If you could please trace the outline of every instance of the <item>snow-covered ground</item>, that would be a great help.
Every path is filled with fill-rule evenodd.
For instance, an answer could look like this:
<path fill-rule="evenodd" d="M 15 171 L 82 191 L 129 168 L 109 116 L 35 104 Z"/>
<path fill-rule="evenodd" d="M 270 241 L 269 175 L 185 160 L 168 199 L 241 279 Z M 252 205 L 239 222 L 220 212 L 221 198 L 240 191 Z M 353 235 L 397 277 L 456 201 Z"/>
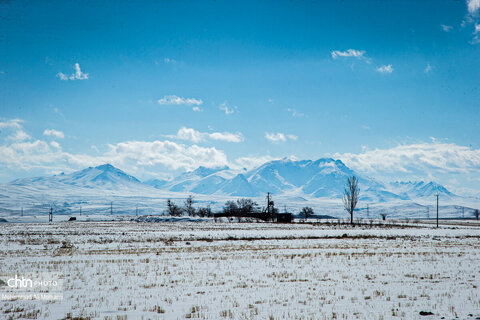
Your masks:
<path fill-rule="evenodd" d="M 447 318 L 474 319 L 480 316 L 480 280 L 478 269 L 480 258 L 480 230 L 478 226 L 453 226 L 433 229 L 418 223 L 408 227 L 396 227 L 332 225 L 246 223 L 216 223 L 208 219 L 197 221 L 171 221 L 153 223 L 130 221 L 31 223 L 0 224 L 0 274 L 59 273 L 63 276 L 63 299 L 59 301 L 0 301 L 0 318 L 32 317 L 55 319 L 80 316 L 85 318 L 112 319 L 139 318 L 177 319 L 192 318 L 219 319 L 388 319 Z M 421 311 L 433 312 L 433 316 L 420 316 Z M 139 217 L 138 221 L 151 221 L 152 217 Z"/>

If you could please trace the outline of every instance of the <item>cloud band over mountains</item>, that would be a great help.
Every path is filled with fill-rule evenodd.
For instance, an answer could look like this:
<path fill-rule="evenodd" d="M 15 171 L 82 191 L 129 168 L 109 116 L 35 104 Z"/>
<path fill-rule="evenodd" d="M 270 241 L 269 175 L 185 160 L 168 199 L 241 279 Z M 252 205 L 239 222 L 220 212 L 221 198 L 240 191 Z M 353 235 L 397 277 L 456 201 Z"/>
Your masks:
<path fill-rule="evenodd" d="M 230 160 L 225 152 L 213 146 L 201 146 L 197 143 L 215 140 L 240 143 L 243 139 L 242 133 L 217 132 L 207 133 L 184 127 L 180 128 L 176 135 L 169 137 L 186 141 L 192 144 L 181 143 L 169 140 L 137 141 L 125 141 L 113 144 L 108 144 L 106 150 L 96 155 L 84 153 L 73 153 L 65 151 L 57 140 L 47 141 L 33 138 L 26 133 L 21 119 L 0 121 L 2 132 L 0 150 L 0 166 L 3 177 L 7 171 L 26 172 L 34 169 L 43 170 L 49 173 L 67 172 L 89 166 L 110 163 L 134 173 L 152 172 L 159 168 L 175 170 L 192 170 L 200 166 L 211 167 L 229 166 L 233 168 L 249 168 L 277 158 L 269 155 L 245 156 Z M 457 179 L 460 184 L 468 179 L 477 185 L 480 184 L 480 150 L 460 145 L 432 140 L 433 141 L 398 145 L 391 148 L 366 150 L 359 153 L 335 153 L 333 157 L 342 160 L 345 164 L 359 172 L 376 177 L 382 176 L 397 177 L 432 177 L 445 175 Z M 44 134 L 51 139 L 64 137 L 63 132 L 53 129 L 45 129 Z M 280 142 L 291 138 L 277 134 L 272 141 Z"/>

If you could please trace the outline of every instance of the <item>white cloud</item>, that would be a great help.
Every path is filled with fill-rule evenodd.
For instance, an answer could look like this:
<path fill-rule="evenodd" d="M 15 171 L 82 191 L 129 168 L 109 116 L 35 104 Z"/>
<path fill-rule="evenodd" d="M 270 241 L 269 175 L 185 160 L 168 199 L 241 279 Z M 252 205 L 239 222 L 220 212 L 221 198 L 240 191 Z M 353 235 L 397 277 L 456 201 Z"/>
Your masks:
<path fill-rule="evenodd" d="M 387 65 L 384 65 L 376 68 L 376 71 L 382 73 L 387 73 L 389 74 L 393 72 L 394 70 L 394 69 L 391 64 Z"/>
<path fill-rule="evenodd" d="M 480 25 L 479 21 L 480 15 L 480 0 L 467 0 L 468 13 L 465 17 L 461 24 L 462 29 L 468 25 L 473 24 L 474 28 L 473 32 L 472 33 L 473 36 L 470 42 L 470 43 L 474 45 L 480 43 Z"/>
<path fill-rule="evenodd" d="M 197 106 L 199 106 L 203 104 L 203 103 L 202 99 L 191 98 L 187 98 L 179 97 L 175 95 L 167 95 L 157 101 L 160 105 L 176 105 L 181 106 L 179 105 L 188 106 L 193 106 L 191 110 L 198 112 L 202 110 Z"/>
<path fill-rule="evenodd" d="M 480 0 L 467 0 L 467 4 L 468 10 L 470 14 L 475 14 L 480 8 Z"/>
<path fill-rule="evenodd" d="M 238 109 L 237 106 L 229 107 L 226 102 L 225 102 L 220 105 L 219 109 L 225 112 L 226 115 L 228 115 L 232 114 L 236 112 L 238 113 Z"/>
<path fill-rule="evenodd" d="M 359 59 L 365 58 L 364 54 L 365 56 L 366 51 L 362 50 L 349 49 L 345 51 L 334 50 L 336 51 L 331 51 L 331 55 L 333 59 L 335 59 L 339 57 L 353 57 Z"/>
<path fill-rule="evenodd" d="M 171 136 L 169 137 L 190 141 L 196 143 L 203 141 L 204 141 L 205 137 L 205 134 L 195 130 L 195 129 L 191 128 L 181 127 L 175 136 Z"/>
<path fill-rule="evenodd" d="M 287 111 L 294 117 L 303 117 L 306 115 L 303 113 L 299 112 L 295 109 L 291 108 L 287 108 Z"/>
<path fill-rule="evenodd" d="M 424 73 L 428 73 L 432 71 L 432 66 L 428 63 L 424 70 Z"/>
<path fill-rule="evenodd" d="M 24 121 L 20 119 L 13 119 L 5 121 L 0 121 L 0 129 L 7 128 L 17 129 L 21 129 L 22 127 L 21 123 L 25 122 Z"/>
<path fill-rule="evenodd" d="M 358 154 L 349 153 L 341 154 L 335 154 L 335 157 L 339 158 L 349 166 L 360 171 L 371 174 L 386 173 L 409 173 L 430 172 L 435 171 L 443 173 L 463 173 L 467 174 L 473 171 L 480 173 L 480 150 L 458 145 L 451 143 L 441 143 L 434 140 L 430 143 L 418 143 L 407 145 L 401 145 L 388 149 L 382 149 L 366 150 Z"/>
<path fill-rule="evenodd" d="M 62 139 L 64 138 L 64 133 L 60 131 L 58 131 L 54 129 L 45 129 L 43 133 L 43 135 L 47 136 L 51 136 Z"/>
<path fill-rule="evenodd" d="M 18 141 L 8 144 L 0 145 L 0 152 L 2 156 L 0 159 L 0 163 L 7 168 L 14 170 L 46 169 L 50 169 L 61 166 L 61 161 L 64 156 L 59 150 L 54 150 L 45 141 L 36 140 L 34 141 L 28 141 L 18 142 Z"/>
<path fill-rule="evenodd" d="M 57 73 L 57 77 L 64 81 L 73 80 L 84 80 L 88 79 L 88 73 L 83 73 L 81 70 L 79 63 L 75 63 L 74 67 L 75 71 L 75 73 L 74 73 L 69 76 L 68 75 L 61 72 Z"/>
<path fill-rule="evenodd" d="M 275 158 L 268 155 L 264 156 L 260 156 L 256 157 L 255 156 L 247 157 L 242 157 L 235 159 L 235 161 L 231 164 L 229 165 L 234 169 L 245 169 L 249 170 L 253 168 L 257 167 L 267 162 L 280 159 L 281 158 Z"/>
<path fill-rule="evenodd" d="M 58 72 L 60 73 L 57 73 L 57 77 L 58 77 L 62 80 L 66 81 L 69 80 L 69 77 L 63 73 L 62 72 Z"/>
<path fill-rule="evenodd" d="M 169 141 L 129 141 L 108 145 L 108 151 L 98 156 L 92 156 L 84 154 L 73 154 L 63 151 L 57 142 L 53 141 L 49 144 L 45 141 L 35 140 L 36 141 L 18 142 L 0 145 L 0 167 L 16 170 L 22 170 L 41 169 L 49 171 L 70 171 L 104 163 L 110 163 L 121 168 L 128 168 L 130 172 L 140 168 L 146 168 L 158 165 L 175 170 L 180 169 L 191 170 L 201 166 L 214 167 L 227 165 L 227 158 L 224 152 L 213 147 L 201 147 L 196 145 L 188 146 Z"/>
<path fill-rule="evenodd" d="M 443 31 L 448 32 L 450 32 L 453 28 L 452 26 L 441 24 L 441 28 L 442 26 Z"/>
<path fill-rule="evenodd" d="M 179 97 L 175 95 L 167 95 L 157 101 L 161 105 L 185 105 L 189 106 L 194 105 L 202 105 L 203 101 L 200 99 Z"/>
<path fill-rule="evenodd" d="M 244 139 L 243 134 L 241 133 L 218 132 L 217 132 L 216 132 L 209 134 L 210 139 L 223 141 L 237 143 L 242 142 Z"/>
<path fill-rule="evenodd" d="M 165 58 L 164 59 L 164 63 L 169 64 L 174 64 L 178 62 L 174 59 L 172 59 L 167 57 Z"/>
<path fill-rule="evenodd" d="M 0 122 L 0 129 L 13 130 L 14 134 L 4 139 L 0 147 L 0 168 L 11 171 L 28 170 L 36 169 L 51 172 L 69 171 L 106 163 L 110 163 L 118 167 L 133 173 L 140 172 L 159 166 L 172 170 L 182 169 L 191 170 L 200 166 L 215 167 L 228 165 L 227 158 L 224 152 L 213 147 L 202 147 L 195 144 L 190 146 L 166 140 L 144 141 L 128 141 L 108 145 L 108 150 L 95 156 L 84 154 L 75 154 L 63 151 L 60 144 L 56 141 L 49 142 L 37 139 L 25 141 L 29 136 L 24 133 L 20 118 Z M 241 133 L 234 134 L 226 132 L 209 133 L 201 133 L 192 129 L 184 128 L 179 130 L 179 134 L 191 141 L 199 141 L 204 138 L 235 142 L 243 140 Z"/>
<path fill-rule="evenodd" d="M 288 139 L 296 141 L 298 138 L 297 136 L 290 134 L 288 134 L 287 137 Z"/>
<path fill-rule="evenodd" d="M 286 135 L 283 133 L 270 133 L 266 132 L 265 134 L 265 138 L 270 141 L 274 143 L 285 142 L 288 140 L 292 140 L 296 141 L 298 137 L 294 135 L 290 134 Z"/>
<path fill-rule="evenodd" d="M 287 140 L 286 136 L 282 133 L 265 133 L 265 138 L 270 141 L 276 143 L 280 142 L 284 142 Z"/>
<path fill-rule="evenodd" d="M 0 121 L 0 129 L 13 131 L 13 134 L 7 137 L 0 146 L 0 168 L 12 171 L 39 169 L 49 172 L 70 171 L 104 163 L 109 163 L 132 172 L 159 165 L 169 169 L 181 169 L 190 170 L 201 166 L 213 167 L 227 165 L 227 159 L 224 152 L 213 147 L 202 147 L 195 145 L 188 146 L 167 140 L 163 141 L 128 141 L 115 144 L 109 144 L 106 152 L 93 156 L 86 154 L 75 154 L 63 151 L 60 144 L 56 141 L 47 142 L 39 139 L 24 141 L 31 138 L 24 132 L 21 119 L 14 119 L 6 121 Z M 179 130 L 179 134 L 190 140 L 199 141 L 204 137 L 211 138 L 208 134 L 200 133 L 192 129 L 184 128 Z M 220 140 L 236 142 L 242 134 L 217 133 L 212 137 Z M 50 136 L 61 137 L 60 131 L 48 129 L 43 133 Z"/>
<path fill-rule="evenodd" d="M 24 121 L 20 119 L 10 119 L 12 120 L 0 121 L 0 129 L 4 129 L 8 132 L 12 133 L 6 137 L 7 140 L 16 141 L 20 141 L 27 140 L 31 138 L 24 130 L 22 124 Z"/>
<path fill-rule="evenodd" d="M 70 80 L 76 79 L 81 80 L 88 79 L 88 73 L 82 73 L 81 69 L 80 68 L 79 63 L 75 63 L 75 73 L 73 79 L 70 76 Z"/>
<path fill-rule="evenodd" d="M 202 142 L 208 139 L 235 143 L 242 142 L 244 138 L 242 133 L 218 132 L 209 133 L 203 132 L 198 131 L 192 128 L 181 127 L 176 135 L 168 135 L 167 137 L 175 139 L 179 139 L 189 141 L 196 143 Z"/>
<path fill-rule="evenodd" d="M 57 149 L 60 149 L 61 148 L 59 143 L 55 141 L 51 141 L 50 144 L 51 146 Z"/>
<path fill-rule="evenodd" d="M 157 141 L 152 142 L 142 141 L 131 141 L 119 143 L 115 145 L 109 145 L 109 150 L 104 156 L 109 162 L 120 166 L 126 167 L 131 164 L 138 166 L 148 166 L 162 165 L 173 170 L 182 169 L 191 170 L 197 168 L 198 166 L 215 167 L 227 165 L 227 158 L 224 152 L 212 147 L 201 147 L 196 145 L 188 146 L 169 141 Z"/>
<path fill-rule="evenodd" d="M 6 138 L 9 140 L 18 141 L 22 141 L 27 140 L 32 138 L 26 133 L 26 132 L 21 129 L 17 130 L 11 135 Z"/>

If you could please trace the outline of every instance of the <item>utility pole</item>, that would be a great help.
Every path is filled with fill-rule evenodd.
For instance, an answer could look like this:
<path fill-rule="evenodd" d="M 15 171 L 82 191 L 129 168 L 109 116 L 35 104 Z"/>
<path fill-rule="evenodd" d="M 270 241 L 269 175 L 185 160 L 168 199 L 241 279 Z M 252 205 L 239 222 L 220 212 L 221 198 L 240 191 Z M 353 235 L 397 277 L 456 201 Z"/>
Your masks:
<path fill-rule="evenodd" d="M 113 215 L 113 202 L 112 200 L 110 208 L 111 209 L 110 212 L 111 210 L 111 215 Z"/>
<path fill-rule="evenodd" d="M 267 218 L 269 221 L 273 219 L 274 207 L 274 203 L 271 199 L 269 191 L 267 194 L 267 209 L 266 207 L 268 217 Z"/>
<path fill-rule="evenodd" d="M 436 195 L 437 205 L 437 209 L 436 224 L 437 229 L 439 226 L 439 194 Z"/>
<path fill-rule="evenodd" d="M 267 196 L 267 212 L 270 213 L 270 194 L 268 191 Z"/>
<path fill-rule="evenodd" d="M 80 204 L 80 209 L 79 214 L 81 217 L 82 213 L 82 207 Z"/>
<path fill-rule="evenodd" d="M 21 216 L 23 216 L 23 207 L 21 207 Z"/>
<path fill-rule="evenodd" d="M 49 216 L 49 222 L 53 222 L 53 209 L 51 206 Z"/>
<path fill-rule="evenodd" d="M 269 218 L 270 216 L 270 194 L 268 191 L 267 196 L 267 212 Z"/>

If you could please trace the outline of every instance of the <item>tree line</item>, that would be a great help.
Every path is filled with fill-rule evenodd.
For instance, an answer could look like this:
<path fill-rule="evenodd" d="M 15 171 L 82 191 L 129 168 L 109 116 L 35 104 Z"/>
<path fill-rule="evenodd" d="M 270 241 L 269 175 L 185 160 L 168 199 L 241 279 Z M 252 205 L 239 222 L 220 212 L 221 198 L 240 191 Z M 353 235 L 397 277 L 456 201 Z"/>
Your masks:
<path fill-rule="evenodd" d="M 179 206 L 169 199 L 167 199 L 167 207 L 166 211 L 167 215 L 174 216 L 184 216 L 185 214 L 191 217 L 197 216 L 200 217 L 213 217 L 213 213 L 210 206 L 195 208 L 193 205 L 194 203 L 194 198 L 190 195 L 185 201 L 183 206 Z"/>
<path fill-rule="evenodd" d="M 192 194 L 184 201 L 183 206 L 175 204 L 172 200 L 168 199 L 167 200 L 166 214 L 172 216 L 182 216 L 186 215 L 192 217 L 213 217 L 214 214 L 210 206 L 194 208 L 194 204 L 195 202 Z M 227 201 L 223 207 L 221 213 L 228 217 L 243 217 L 262 212 L 257 202 L 247 198 L 240 198 L 235 201 L 231 200 Z M 314 210 L 310 207 L 306 206 L 301 209 L 299 216 L 307 219 L 315 215 Z M 278 213 L 278 209 L 275 208 L 275 213 Z"/>

